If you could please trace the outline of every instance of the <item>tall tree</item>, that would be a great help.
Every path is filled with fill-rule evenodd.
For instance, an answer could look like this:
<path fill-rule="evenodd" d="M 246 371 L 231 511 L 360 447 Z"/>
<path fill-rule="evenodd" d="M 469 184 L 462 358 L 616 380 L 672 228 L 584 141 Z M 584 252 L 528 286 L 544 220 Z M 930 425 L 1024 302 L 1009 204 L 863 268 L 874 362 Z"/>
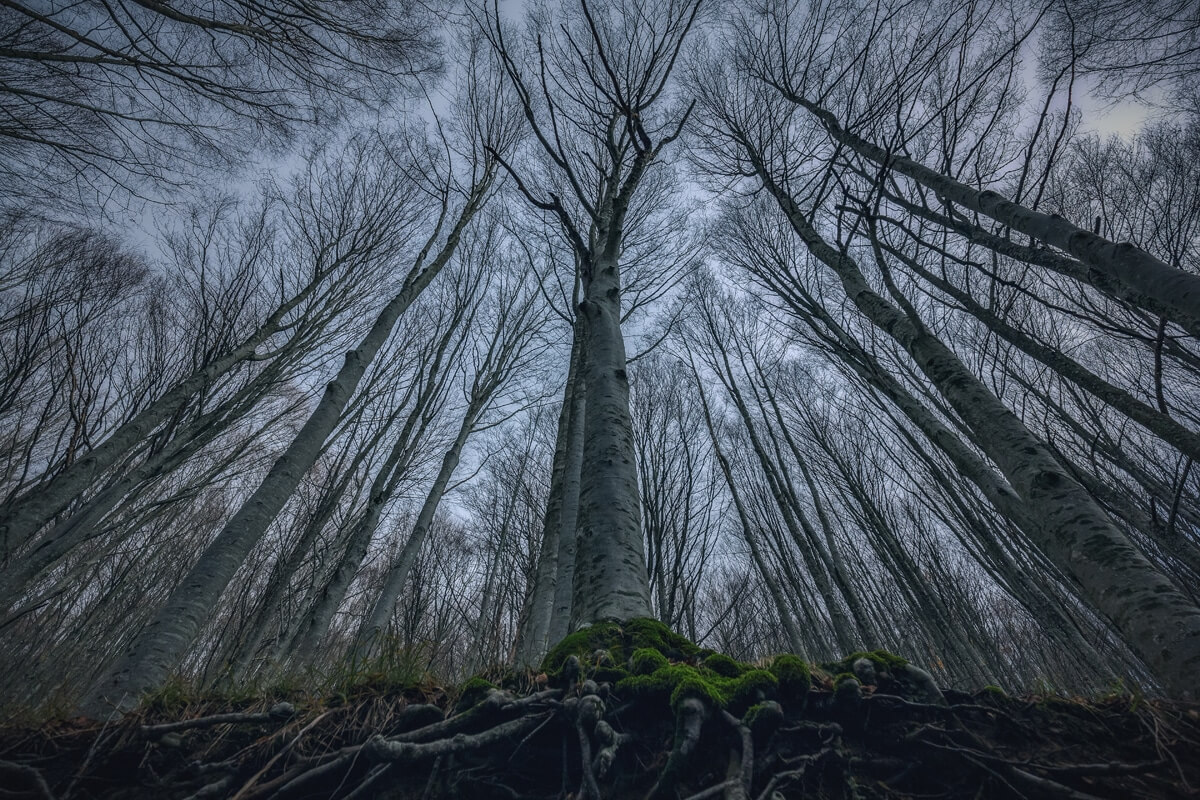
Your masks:
<path fill-rule="evenodd" d="M 495 106 L 503 98 L 487 97 L 471 75 L 465 99 L 465 147 L 468 163 L 459 169 L 465 173 L 466 185 L 459 198 L 454 165 L 446 164 L 447 174 L 432 187 L 441 196 L 437 222 L 400 284 L 358 345 L 347 353 L 338 374 L 330 381 L 308 420 L 256 490 L 227 523 L 150 625 L 133 640 L 124 656 L 105 679 L 96 684 L 83 707 L 98 717 L 108 705 L 128 706 L 147 688 L 162 680 L 194 640 L 200 626 L 250 550 L 258 542 L 316 458 L 374 358 L 389 337 L 398 319 L 452 258 L 465 231 L 491 193 L 495 175 L 495 155 L 511 146 L 513 133 L 504 114 Z M 399 196 L 388 207 L 402 208 Z"/>
<path fill-rule="evenodd" d="M 582 297 L 578 307 L 582 343 L 579 373 L 584 393 L 582 472 L 571 616 L 572 627 L 607 618 L 628 619 L 652 614 L 642 541 L 639 497 L 631 419 L 622 308 L 621 258 L 638 192 L 663 156 L 663 150 L 678 137 L 690 109 L 671 106 L 670 81 L 680 50 L 699 13 L 699 2 L 686 1 L 655 4 L 639 0 L 624 0 L 594 8 L 585 1 L 547 16 L 531 16 L 529 36 L 521 48 L 502 21 L 496 4 L 479 12 L 480 22 L 515 91 L 536 144 L 527 165 L 501 160 L 528 203 L 557 222 L 577 261 Z"/>

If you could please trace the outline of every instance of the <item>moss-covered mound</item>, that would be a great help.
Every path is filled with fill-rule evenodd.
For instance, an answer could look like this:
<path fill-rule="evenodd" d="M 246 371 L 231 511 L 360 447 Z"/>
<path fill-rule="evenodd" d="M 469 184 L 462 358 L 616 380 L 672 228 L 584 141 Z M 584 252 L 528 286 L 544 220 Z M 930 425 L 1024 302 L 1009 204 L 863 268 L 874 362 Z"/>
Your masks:
<path fill-rule="evenodd" d="M 638 650 L 655 651 L 667 659 L 678 661 L 697 658 L 702 650 L 685 637 L 675 633 L 658 620 L 639 618 L 624 622 L 606 621 L 583 628 L 567 636 L 546 655 L 540 668 L 549 674 L 558 674 L 569 657 L 576 656 L 586 665 L 603 667 L 612 666 L 627 670 L 630 657 Z"/>

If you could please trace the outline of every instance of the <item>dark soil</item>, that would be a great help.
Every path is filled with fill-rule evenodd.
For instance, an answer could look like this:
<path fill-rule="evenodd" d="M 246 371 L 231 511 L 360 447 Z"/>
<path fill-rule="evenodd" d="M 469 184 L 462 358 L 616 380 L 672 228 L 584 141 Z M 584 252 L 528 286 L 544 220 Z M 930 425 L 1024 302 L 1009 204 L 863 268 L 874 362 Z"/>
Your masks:
<path fill-rule="evenodd" d="M 614 684 L 591 681 L 585 668 L 560 688 L 544 688 L 555 676 L 510 676 L 503 691 L 478 684 L 460 699 L 431 686 L 400 691 L 374 691 L 328 700 L 197 702 L 148 708 L 107 725 L 79 719 L 0 730 L 0 797 L 84 798 L 385 798 L 614 798 L 943 798 L 1200 798 L 1200 707 L 1125 696 L 1089 700 L 1054 697 L 1009 697 L 997 691 L 946 694 L 946 705 L 908 699 L 840 676 L 836 689 L 830 676 L 817 672 L 807 693 L 764 700 L 745 712 L 677 702 L 647 693 L 623 697 Z M 688 708 L 699 724 L 697 738 L 688 738 Z"/>

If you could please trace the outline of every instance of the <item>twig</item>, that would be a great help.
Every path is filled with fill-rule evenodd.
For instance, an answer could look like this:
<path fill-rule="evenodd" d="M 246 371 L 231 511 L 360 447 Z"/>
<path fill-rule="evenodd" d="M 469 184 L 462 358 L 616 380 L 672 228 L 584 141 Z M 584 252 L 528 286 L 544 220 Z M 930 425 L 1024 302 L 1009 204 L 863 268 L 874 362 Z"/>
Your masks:
<path fill-rule="evenodd" d="M 351 800 L 365 796 L 373 783 L 384 775 L 390 768 L 392 764 L 382 764 L 374 766 L 359 783 L 357 787 L 344 797 L 343 800 Z M 430 777 L 430 785 L 433 781 L 433 775 L 436 774 L 436 762 L 435 767 Z"/>
<path fill-rule="evenodd" d="M 234 794 L 231 800 L 240 800 L 259 778 L 263 776 L 280 758 L 289 752 L 300 740 L 303 736 L 325 718 L 334 713 L 334 708 L 319 715 L 297 733 L 295 737 L 276 754 L 245 784 Z"/>
<path fill-rule="evenodd" d="M 724 792 L 726 789 L 734 787 L 739 784 L 739 780 L 734 778 L 730 778 L 707 788 L 684 799 L 687 800 L 706 800 L 707 798 L 714 797 Z"/>
<path fill-rule="evenodd" d="M 833 752 L 833 747 L 826 746 L 816 753 L 802 756 L 793 759 L 790 763 L 801 762 L 801 766 L 795 769 L 775 774 L 768 783 L 763 792 L 758 795 L 757 800 L 769 800 L 779 783 L 803 777 L 808 767 Z"/>
<path fill-rule="evenodd" d="M 224 724 L 241 724 L 260 723 L 285 720 L 295 715 L 296 709 L 289 703 L 279 703 L 266 712 L 246 713 L 227 713 L 149 726 L 141 726 L 140 730 L 144 734 L 157 738 L 169 733 L 196 728 L 214 726 Z"/>

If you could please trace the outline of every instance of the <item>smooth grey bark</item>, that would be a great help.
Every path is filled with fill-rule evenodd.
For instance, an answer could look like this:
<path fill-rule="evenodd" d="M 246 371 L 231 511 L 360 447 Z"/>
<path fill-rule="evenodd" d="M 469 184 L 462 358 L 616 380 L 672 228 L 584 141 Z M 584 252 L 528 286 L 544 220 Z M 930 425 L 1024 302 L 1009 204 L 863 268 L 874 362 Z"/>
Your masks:
<path fill-rule="evenodd" d="M 585 383 L 580 367 L 587 347 L 584 331 L 577 321 L 575 334 L 579 348 L 575 373 L 572 377 L 571 405 L 565 455 L 561 508 L 559 512 L 557 566 L 546 644 L 549 648 L 563 639 L 570 631 L 570 625 L 577 554 L 580 488 L 583 478 L 584 427 L 587 410 Z"/>
<path fill-rule="evenodd" d="M 366 656 L 379 651 L 382 634 L 386 631 L 405 583 L 431 527 L 434 517 L 460 459 L 462 451 L 473 429 L 478 416 L 478 410 L 467 409 L 454 440 L 445 453 L 437 475 L 427 494 L 412 530 L 399 555 L 389 569 L 382 589 L 358 634 L 357 650 L 359 655 Z"/>
<path fill-rule="evenodd" d="M 1049 636 L 1062 644 L 1065 652 L 1076 658 L 1087 673 L 1098 676 L 1097 667 L 1106 660 L 1084 636 L 1081 627 L 1062 599 L 1059 579 L 1068 580 L 1056 567 L 1039 554 L 1015 521 L 1005 518 L 1007 530 L 1001 531 L 998 525 L 988 525 L 982 502 L 947 474 L 939 463 L 900 425 L 897 430 L 924 465 L 928 474 L 943 490 L 943 500 L 934 499 L 929 505 L 942 515 L 955 510 L 964 524 L 947 523 L 999 585 L 1006 589 L 1046 630 Z M 1071 596 L 1088 605 L 1072 587 Z M 965 541 L 967 533 L 973 534 L 971 542 Z M 1020 556 L 1025 563 L 1019 563 L 1013 553 Z M 1032 569 L 1029 564 L 1031 557 L 1035 564 Z"/>
<path fill-rule="evenodd" d="M 39 579 L 47 574 L 56 563 L 76 547 L 96 535 L 103 519 L 136 490 L 170 473 L 248 412 L 278 379 L 278 371 L 269 367 L 265 376 L 257 376 L 216 408 L 182 424 L 166 444 L 151 454 L 135 467 L 125 472 L 95 494 L 69 516 L 57 522 L 0 571 L 0 610 L 8 608 Z"/>
<path fill-rule="evenodd" d="M 494 622 L 496 585 L 500 579 L 499 566 L 501 559 L 508 547 L 508 541 L 518 501 L 518 494 L 514 491 L 505 498 L 496 544 L 490 551 L 485 573 L 485 581 L 480 601 L 480 607 L 473 629 L 475 648 L 469 665 L 472 674 L 489 665 L 489 658 L 495 655 L 491 647 L 500 631 L 494 628 L 491 636 L 488 632 L 489 623 Z M 528 448 L 523 455 L 512 488 L 522 485 L 528 465 L 530 454 Z"/>
<path fill-rule="evenodd" d="M 621 242 L 619 231 L 609 232 L 608 241 L 584 278 L 584 298 L 577 311 L 585 333 L 586 355 L 581 366 L 586 410 L 583 427 L 582 480 L 579 493 L 578 539 L 572 590 L 571 629 L 606 619 L 624 620 L 653 615 L 642 539 L 640 499 L 635 462 L 624 339 L 621 331 L 620 284 L 617 254 Z"/>
<path fill-rule="evenodd" d="M 406 581 L 433 523 L 434 517 L 460 459 L 465 445 L 500 391 L 521 367 L 527 364 L 531 347 L 541 325 L 532 294 L 519 299 L 502 290 L 498 296 L 487 300 L 497 307 L 495 327 L 491 333 L 486 352 L 476 364 L 475 372 L 467 391 L 467 404 L 457 433 L 444 455 L 437 475 L 427 494 L 407 541 L 386 576 L 383 587 L 371 611 L 358 631 L 355 647 L 358 655 L 367 656 L 378 651 Z"/>
<path fill-rule="evenodd" d="M 702 308 L 721 363 L 716 374 L 734 402 L 755 454 L 789 534 L 800 553 L 806 568 L 829 615 L 831 628 L 838 647 L 842 653 L 854 652 L 856 627 L 845 614 L 836 597 L 825 564 L 817 550 L 819 546 L 816 534 L 800 506 L 791 486 L 782 459 L 774 461 L 764 445 L 737 381 L 725 347 L 719 343 L 720 334 L 711 315 L 711 310 L 706 305 Z M 780 454 L 772 436 L 777 458 Z"/>
<path fill-rule="evenodd" d="M 1195 695 L 1194 676 L 1200 668 L 1200 610 L 1155 569 L 1044 445 L 966 367 L 949 348 L 872 289 L 854 261 L 825 242 L 788 193 L 776 181 L 748 141 L 741 140 L 758 175 L 810 252 L 838 276 L 849 299 L 873 324 L 896 340 L 968 425 L 1036 519 L 1035 541 L 1057 565 L 1078 581 L 1088 599 L 1109 617 L 1169 692 L 1185 698 Z"/>
<path fill-rule="evenodd" d="M 287 449 L 276 461 L 258 488 L 240 507 L 146 628 L 137 634 L 113 669 L 88 692 L 80 707 L 81 712 L 95 718 L 105 717 L 114 706 L 123 711 L 133 706 L 143 692 L 160 683 L 185 654 L 233 576 L 270 525 L 316 459 L 371 362 L 387 340 L 400 316 L 449 262 L 464 231 L 488 193 L 493 173 L 490 164 L 483 177 L 472 189 L 438 253 L 426 266 L 424 258 L 435 245 L 436 230 L 407 276 L 401 289 L 384 307 L 356 348 L 348 352 L 336 377 L 328 383 L 316 407 Z"/>
<path fill-rule="evenodd" d="M 255 661 L 277 608 L 281 605 L 290 582 L 310 554 L 321 532 L 331 519 L 349 483 L 350 477 L 360 461 L 357 457 L 330 489 L 326 491 L 316 512 L 307 521 L 297 541 L 285 558 L 276 564 L 256 610 L 247 624 L 247 633 L 229 657 L 225 669 L 229 679 L 234 682 L 247 680 L 255 671 Z M 265 659 L 265 664 L 280 664 L 276 658 Z M 275 646 L 284 638 L 285 632 L 281 630 Z M 284 626 L 285 620 L 279 619 L 280 628 Z M 365 458 L 365 449 L 360 455 Z"/>
<path fill-rule="evenodd" d="M 353 524 L 348 539 L 335 567 L 296 625 L 293 634 L 275 650 L 274 661 L 296 667 L 311 664 L 330 625 L 366 555 L 383 513 L 400 483 L 408 472 L 433 418 L 440 408 L 447 375 L 442 365 L 448 353 L 453 359 L 462 343 L 461 338 L 450 348 L 464 316 L 461 307 L 453 316 L 451 323 L 438 341 L 427 371 L 415 377 L 408 394 L 419 387 L 412 407 L 383 464 L 376 473 L 369 491 L 367 506 Z M 406 397 L 400 407 L 407 404 Z"/>
<path fill-rule="evenodd" d="M 573 324 L 572 345 L 562 403 L 558 420 L 551 472 L 551 479 L 545 512 L 534 586 L 530 600 L 529 611 L 519 631 L 516 649 L 516 661 L 518 665 L 534 665 L 539 662 L 553 641 L 549 640 L 550 625 L 558 585 L 560 541 L 563 534 L 564 498 L 573 410 L 575 406 L 576 384 L 581 343 L 576 328 Z M 570 556 L 573 565 L 573 549 Z"/>
<path fill-rule="evenodd" d="M 622 322 L 620 263 L 632 201 L 649 168 L 680 134 L 692 107 L 676 115 L 660 116 L 669 81 L 685 40 L 700 11 L 699 1 L 663 7 L 639 1 L 625 7 L 590 8 L 586 3 L 560 26 L 559 55 L 548 58 L 540 36 L 537 42 L 538 84 L 530 87 L 508 46 L 498 14 L 487 18 L 485 32 L 513 85 L 530 129 L 554 179 L 533 188 L 510 166 L 517 187 L 533 207 L 556 218 L 578 261 L 583 296 L 576 313 L 585 333 L 586 348 L 580 371 L 584 386 L 585 404 L 577 550 L 573 580 L 570 626 L 574 628 L 604 619 L 646 617 L 652 613 L 640 523 L 640 508 Z M 589 42 L 581 49 L 572 30 Z"/>
<path fill-rule="evenodd" d="M 1012 239 L 989 231 L 959 216 L 948 216 L 937 212 L 927 206 L 912 202 L 885 187 L 879 188 L 886 199 L 913 215 L 954 231 L 969 242 L 980 245 L 997 254 L 1047 269 L 1092 287 L 1102 293 L 1134 308 L 1143 310 L 1159 320 L 1165 318 L 1171 311 L 1152 298 L 1142 295 L 1110 276 L 1058 251 L 1046 248 L 1020 244 Z M 1200 325 L 1192 326 L 1177 320 L 1178 325 L 1194 336 L 1200 337 Z"/>
<path fill-rule="evenodd" d="M 909 158 L 892 153 L 844 129 L 831 112 L 782 86 L 775 85 L 784 97 L 815 115 L 832 138 L 867 159 L 909 177 L 947 200 L 984 215 L 1013 229 L 1065 252 L 1136 293 L 1151 299 L 1172 320 L 1191 331 L 1200 330 L 1200 277 L 1169 265 L 1129 242 L 1117 243 L 1077 226 L 1060 216 L 1042 213 L 1008 200 L 995 191 L 975 189 Z"/>
<path fill-rule="evenodd" d="M 948 457 L 958 473 L 976 486 L 991 505 L 1026 535 L 1022 541 L 1031 540 L 1034 523 L 1023 502 L 1006 480 L 893 376 L 800 285 L 786 285 L 783 264 L 775 269 L 765 269 L 755 274 L 784 300 L 791 312 L 823 338 L 825 345 L 878 393 L 876 403 L 884 399 L 903 414 L 924 436 Z M 1052 636 L 1065 636 L 1075 652 L 1094 654 L 1093 664 L 1103 662 L 1092 646 L 1081 637 L 1078 626 L 1046 589 L 1035 588 L 1033 578 L 1041 573 L 1012 563 L 991 538 L 984 538 L 979 546 L 1005 574 L 996 577 L 1013 588 L 1014 596 L 1046 625 Z M 936 480 L 942 471 L 917 442 L 911 441 L 912 450 L 922 457 Z M 820 429 L 809 425 L 817 442 L 824 441 Z M 959 503 L 957 489 L 948 488 L 948 495 Z M 897 427 L 902 436 L 909 435 L 901 425 Z M 941 483 L 950 485 L 943 475 Z"/>
<path fill-rule="evenodd" d="M 1167 444 L 1196 459 L 1200 459 L 1200 434 L 1190 430 L 1171 417 L 1142 402 L 1127 391 L 1106 381 L 1061 351 L 1045 345 L 988 310 L 967 293 L 921 266 L 916 260 L 892 247 L 881 243 L 882 248 L 900 260 L 915 273 L 960 303 L 965 310 L 1010 344 L 1089 392 L 1161 438 Z"/>

